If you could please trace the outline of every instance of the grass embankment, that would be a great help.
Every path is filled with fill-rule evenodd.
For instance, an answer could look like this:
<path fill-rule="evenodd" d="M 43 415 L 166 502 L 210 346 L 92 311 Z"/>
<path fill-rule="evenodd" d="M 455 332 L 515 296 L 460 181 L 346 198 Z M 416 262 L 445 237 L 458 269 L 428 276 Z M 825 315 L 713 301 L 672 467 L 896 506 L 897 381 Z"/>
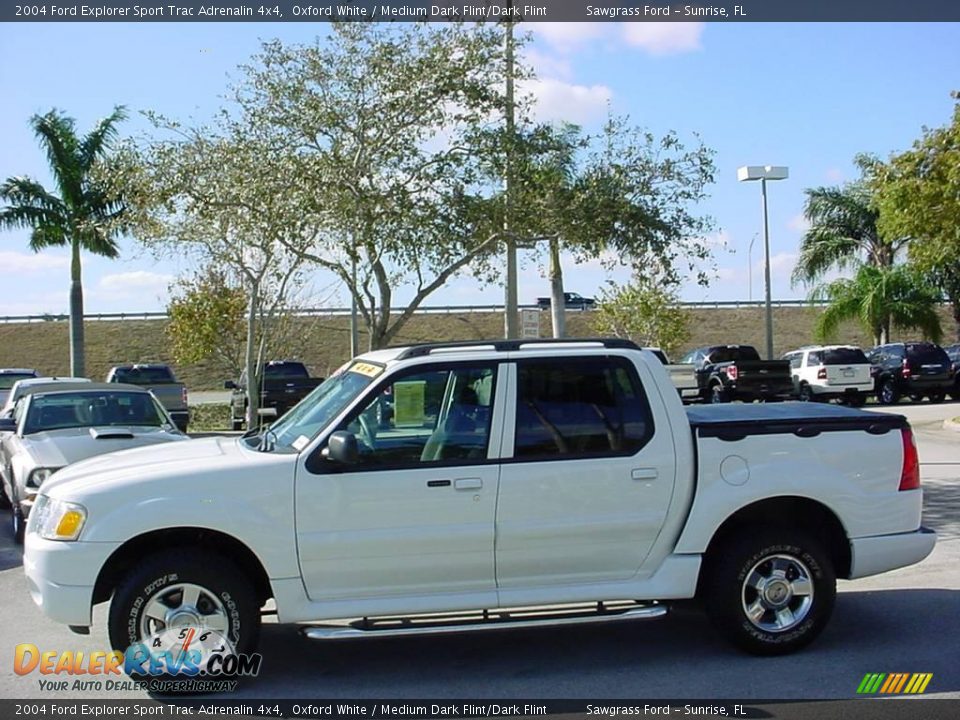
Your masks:
<path fill-rule="evenodd" d="M 231 430 L 230 406 L 226 404 L 203 404 L 192 406 L 190 410 L 191 414 L 189 428 L 189 432 L 215 432 Z"/>
<path fill-rule="evenodd" d="M 165 331 L 166 321 L 123 320 L 119 321 L 88 321 L 85 326 L 88 377 L 102 379 L 112 365 L 129 362 L 160 362 L 173 364 Z M 0 324 L 0 367 L 33 367 L 45 374 L 64 375 L 69 371 L 68 327 L 66 322 L 51 321 L 25 324 Z M 756 345 L 762 352 L 765 345 L 763 308 L 702 308 L 691 311 L 690 337 L 683 350 L 706 345 L 735 343 Z M 298 337 L 288 358 L 303 360 L 315 375 L 326 376 L 349 357 L 349 321 L 346 316 L 301 318 L 298 322 Z M 462 314 L 417 314 L 405 326 L 393 344 L 433 341 L 476 340 L 503 337 L 503 319 L 500 313 L 466 313 Z M 801 307 L 774 308 L 775 350 L 778 354 L 812 342 L 814 322 L 820 310 Z M 229 372 L 211 362 L 175 366 L 179 377 L 192 391 L 220 389 Z M 569 312 L 568 333 L 573 337 L 595 335 L 592 325 L 595 312 Z M 837 341 L 867 346 L 872 344 L 854 324 L 847 324 L 841 328 Z M 541 335 L 550 336 L 549 312 L 541 314 Z M 947 308 L 943 308 L 944 327 L 952 327 Z M 360 346 L 365 348 L 366 338 L 361 332 Z M 893 339 L 909 339 L 914 335 L 908 334 Z"/>

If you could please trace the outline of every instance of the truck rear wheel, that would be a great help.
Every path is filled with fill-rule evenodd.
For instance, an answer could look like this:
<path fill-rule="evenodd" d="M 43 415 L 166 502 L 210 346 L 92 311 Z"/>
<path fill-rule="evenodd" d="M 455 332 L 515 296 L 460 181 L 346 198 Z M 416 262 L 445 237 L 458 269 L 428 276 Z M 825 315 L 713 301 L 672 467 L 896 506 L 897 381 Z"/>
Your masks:
<path fill-rule="evenodd" d="M 824 628 L 833 610 L 836 592 L 836 579 L 830 558 L 814 539 L 799 531 L 770 529 L 734 539 L 718 550 L 712 566 L 707 568 L 706 605 L 708 615 L 719 632 L 743 650 L 756 655 L 778 655 L 794 651 L 813 641 Z"/>
<path fill-rule="evenodd" d="M 257 644 L 260 626 L 259 608 L 253 588 L 242 572 L 233 562 L 219 554 L 180 549 L 171 549 L 149 556 L 126 576 L 116 589 L 110 605 L 108 625 L 111 647 L 124 653 L 132 644 L 145 643 L 167 630 L 189 627 L 202 631 L 211 630 L 228 640 L 236 653 L 253 653 Z"/>

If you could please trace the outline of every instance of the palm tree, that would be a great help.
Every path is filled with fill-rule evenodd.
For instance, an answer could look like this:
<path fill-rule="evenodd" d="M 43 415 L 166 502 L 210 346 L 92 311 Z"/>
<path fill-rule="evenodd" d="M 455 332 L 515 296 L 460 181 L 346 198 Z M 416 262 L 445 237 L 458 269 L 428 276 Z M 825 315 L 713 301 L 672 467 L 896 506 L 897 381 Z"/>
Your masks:
<path fill-rule="evenodd" d="M 842 322 L 855 319 L 872 335 L 875 346 L 889 342 L 891 324 L 901 328 L 917 328 L 929 339 L 938 343 L 943 335 L 937 309 L 940 302 L 940 294 L 906 266 L 900 265 L 882 268 L 863 264 L 853 278 L 843 278 L 821 286 L 816 290 L 814 299 L 825 300 L 830 303 L 818 319 L 815 331 L 820 340 L 827 340 L 835 333 Z"/>
<path fill-rule="evenodd" d="M 803 212 L 811 226 L 801 240 L 800 254 L 792 278 L 794 283 L 814 283 L 831 269 L 850 269 L 864 264 L 877 268 L 887 268 L 893 265 L 897 253 L 907 239 L 889 239 L 880 234 L 877 226 L 879 213 L 873 204 L 871 194 L 865 182 L 856 182 L 840 187 L 819 187 L 806 190 L 807 198 Z"/>
<path fill-rule="evenodd" d="M 56 192 L 47 191 L 39 182 L 27 177 L 9 177 L 0 187 L 0 197 L 7 205 L 0 209 L 0 229 L 31 229 L 29 247 L 36 252 L 48 247 L 71 246 L 70 331 L 70 366 L 72 376 L 84 377 L 83 296 L 81 278 L 81 250 L 109 258 L 117 258 L 118 250 L 115 240 L 120 231 L 116 222 L 125 209 L 120 195 L 109 190 L 92 176 L 94 167 L 105 155 L 110 141 L 116 134 L 116 124 L 126 118 L 125 108 L 117 106 L 111 115 L 99 121 L 86 137 L 78 138 L 73 119 L 56 110 L 32 117 L 30 122 L 41 145 L 46 152 L 56 186 Z"/>

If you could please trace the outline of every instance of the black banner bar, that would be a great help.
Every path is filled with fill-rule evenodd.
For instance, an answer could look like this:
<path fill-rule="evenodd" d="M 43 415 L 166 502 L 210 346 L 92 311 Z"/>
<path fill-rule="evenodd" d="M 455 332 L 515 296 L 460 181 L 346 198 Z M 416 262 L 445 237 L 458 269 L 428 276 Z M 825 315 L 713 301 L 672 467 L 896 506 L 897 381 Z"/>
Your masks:
<path fill-rule="evenodd" d="M 624 0 L 537 0 L 529 2 L 502 0 L 434 0 L 320 0 L 316 2 L 296 0 L 210 0 L 95 0 L 87 2 L 68 0 L 14 3 L 7 0 L 0 8 L 0 20 L 18 22 L 309 22 L 350 21 L 498 21 L 505 20 L 547 22 L 582 21 L 688 22 L 761 22 L 784 21 L 847 22 L 934 21 L 960 21 L 960 3 L 956 0 L 750 0 L 694 2 L 648 2 Z"/>

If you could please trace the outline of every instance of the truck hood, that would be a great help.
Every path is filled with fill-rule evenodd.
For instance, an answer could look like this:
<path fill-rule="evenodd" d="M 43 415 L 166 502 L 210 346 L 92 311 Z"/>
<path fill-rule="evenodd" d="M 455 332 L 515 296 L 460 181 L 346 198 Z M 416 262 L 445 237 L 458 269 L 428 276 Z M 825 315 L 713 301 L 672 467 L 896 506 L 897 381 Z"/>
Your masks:
<path fill-rule="evenodd" d="M 215 464 L 220 468 L 228 464 L 231 457 L 237 461 L 241 452 L 236 438 L 213 437 L 179 442 L 168 442 L 98 456 L 72 464 L 51 476 L 43 485 L 44 493 L 59 490 L 69 493 L 76 489 L 88 488 L 105 483 L 114 483 L 138 481 L 175 475 L 193 475 Z"/>
<path fill-rule="evenodd" d="M 89 458 L 119 451 L 187 439 L 186 437 L 157 428 L 131 427 L 109 427 L 95 428 L 83 427 L 41 432 L 21 438 L 22 447 L 30 456 L 38 467 L 61 468 Z"/>

